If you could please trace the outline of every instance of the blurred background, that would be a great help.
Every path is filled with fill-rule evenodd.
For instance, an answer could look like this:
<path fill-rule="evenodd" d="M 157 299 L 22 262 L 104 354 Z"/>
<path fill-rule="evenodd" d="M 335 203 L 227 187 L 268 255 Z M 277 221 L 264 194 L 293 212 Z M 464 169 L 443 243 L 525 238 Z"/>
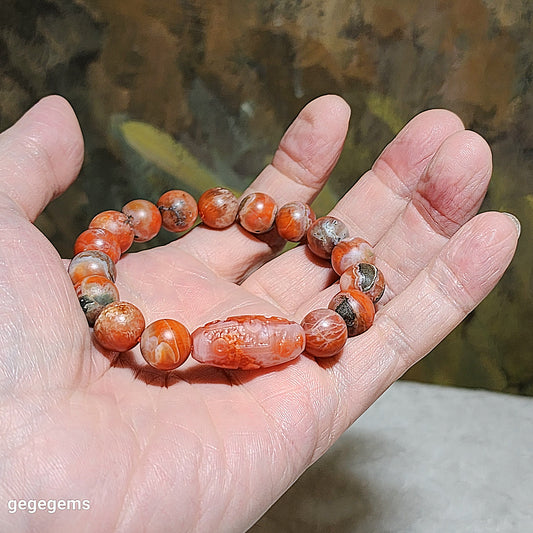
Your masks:
<path fill-rule="evenodd" d="M 303 106 L 318 95 L 340 93 L 352 107 L 352 118 L 345 149 L 327 188 L 314 205 L 320 216 L 369 168 L 377 155 L 409 119 L 422 110 L 441 106 L 456 111 L 468 128 L 475 129 L 489 141 L 494 155 L 494 175 L 482 210 L 507 210 L 517 215 L 523 224 L 518 253 L 504 279 L 478 309 L 437 348 L 405 376 L 412 380 L 533 395 L 533 291 L 532 286 L 533 172 L 533 2 L 515 0 L 429 0 L 425 1 L 359 0 L 63 0 L 2 0 L 0 7 L 0 129 L 8 128 L 23 112 L 45 94 L 58 93 L 69 99 L 78 115 L 86 141 L 86 161 L 78 181 L 38 219 L 37 224 L 64 256 L 70 256 L 74 240 L 98 211 L 119 208 L 133 197 L 155 200 L 168 188 L 183 188 L 197 195 L 217 183 L 241 192 L 270 159 L 284 131 Z"/>

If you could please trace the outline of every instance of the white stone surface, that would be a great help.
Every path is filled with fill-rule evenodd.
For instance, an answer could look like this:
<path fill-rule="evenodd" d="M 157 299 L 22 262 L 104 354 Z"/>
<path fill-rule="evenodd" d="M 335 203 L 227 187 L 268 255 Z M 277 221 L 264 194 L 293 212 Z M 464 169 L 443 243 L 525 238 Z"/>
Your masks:
<path fill-rule="evenodd" d="M 399 382 L 391 387 L 339 440 L 329 452 L 313 465 L 249 532 L 254 533 L 330 533 L 490 533 L 533 532 L 533 399 L 481 391 Z"/>

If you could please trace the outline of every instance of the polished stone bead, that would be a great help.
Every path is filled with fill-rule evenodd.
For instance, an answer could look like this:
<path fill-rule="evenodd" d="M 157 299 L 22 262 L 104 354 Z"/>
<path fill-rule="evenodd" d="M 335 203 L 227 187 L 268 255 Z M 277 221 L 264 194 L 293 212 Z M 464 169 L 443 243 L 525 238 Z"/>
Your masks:
<path fill-rule="evenodd" d="M 305 339 L 306 343 L 305 350 L 308 354 L 318 357 L 330 357 L 341 351 L 345 344 L 348 336 L 346 323 L 340 315 L 331 309 L 320 308 L 312 311 L 305 316 L 301 323 L 305 334 Z"/>
<path fill-rule="evenodd" d="M 123 207 L 122 212 L 128 217 L 130 225 L 134 229 L 134 242 L 147 242 L 157 235 L 160 230 L 162 223 L 161 213 L 155 204 L 146 200 L 141 199 L 137 199 L 129 202 Z"/>
<path fill-rule="evenodd" d="M 372 324 L 374 319 L 375 311 L 374 305 L 369 297 L 363 293 L 349 288 L 347 291 L 342 291 L 336 294 L 329 303 L 328 307 L 340 315 L 344 320 L 348 329 L 348 336 L 350 337 L 361 334 L 369 328 Z"/>
<path fill-rule="evenodd" d="M 306 239 L 307 231 L 312 223 L 316 220 L 315 214 L 310 206 L 302 202 L 296 201 L 285 204 L 281 207 L 277 213 L 275 222 L 278 233 L 283 239 L 293 242 L 300 242 Z"/>
<path fill-rule="evenodd" d="M 312 252 L 319 257 L 326 259 L 330 258 L 333 249 L 341 240 L 349 237 L 349 231 L 345 224 L 340 220 L 334 217 L 326 216 L 318 219 L 310 226 L 307 232 L 307 245 Z"/>
<path fill-rule="evenodd" d="M 230 190 L 221 187 L 217 187 L 208 190 L 203 193 L 199 199 L 198 204 L 198 211 L 203 223 L 212 228 L 219 229 L 225 228 L 233 224 L 236 218 L 239 207 L 239 202 L 235 195 Z"/>
<path fill-rule="evenodd" d="M 188 357 L 191 351 L 192 342 L 190 333 L 185 326 L 176 320 L 168 319 L 161 319 L 152 323 L 146 327 L 141 336 L 140 343 L 140 350 L 145 360 L 152 366 L 160 370 L 172 370 L 183 364 Z"/>
<path fill-rule="evenodd" d="M 346 270 L 357 263 L 368 263 L 373 264 L 375 261 L 375 255 L 372 246 L 365 240 L 359 237 L 352 237 L 354 238 L 342 239 L 333 249 L 331 255 L 331 263 L 332 267 L 337 274 L 340 275 Z"/>
<path fill-rule="evenodd" d="M 111 210 L 107 210 L 96 215 L 91 221 L 88 228 L 100 228 L 105 229 L 115 235 L 120 245 L 122 254 L 132 246 L 134 238 L 134 231 L 127 216 L 122 212 Z"/>
<path fill-rule="evenodd" d="M 211 322 L 195 330 L 192 335 L 193 345 L 192 357 L 200 362 L 219 367 L 231 369 L 255 369 L 269 367 L 287 362 L 301 354 L 305 346 L 305 335 L 301 325 L 283 318 L 254 315 L 241 315 Z"/>
<path fill-rule="evenodd" d="M 95 250 L 88 250 L 79 253 L 73 257 L 68 266 L 68 272 L 73 283 L 76 284 L 84 278 L 91 275 L 99 275 L 104 276 L 114 282 L 116 278 L 116 269 L 115 264 L 108 255 L 101 251 Z"/>
<path fill-rule="evenodd" d="M 169 231 L 174 232 L 182 232 L 191 229 L 195 223 L 198 215 L 198 208 L 195 199 L 187 192 L 180 190 L 171 190 L 163 194 L 159 199 L 157 205 L 161 214 L 162 220 L 162 226 Z"/>
<path fill-rule="evenodd" d="M 77 254 L 83 251 L 90 250 L 98 250 L 107 254 L 115 264 L 120 259 L 121 253 L 120 245 L 116 237 L 110 232 L 101 228 L 91 228 L 81 233 L 74 244 L 74 253 Z"/>
<path fill-rule="evenodd" d="M 90 326 L 93 326 L 97 318 L 105 306 L 111 303 L 119 300 L 119 293 L 115 284 L 105 276 L 97 275 L 92 275 L 81 279 L 74 287 L 80 304 Z"/>
<path fill-rule="evenodd" d="M 94 325 L 94 334 L 97 341 L 102 347 L 108 350 L 119 352 L 124 352 L 129 350 L 137 344 L 145 327 L 145 320 L 140 310 L 132 304 L 127 302 L 119 301 L 107 305 L 100 313 Z"/>
<path fill-rule="evenodd" d="M 243 228 L 252 233 L 260 234 L 268 232 L 273 227 L 277 211 L 277 206 L 273 198 L 264 193 L 256 192 L 248 195 L 243 198 L 240 203 L 237 218 L 238 221 Z"/>
<path fill-rule="evenodd" d="M 371 298 L 374 303 L 380 300 L 385 290 L 385 282 L 383 274 L 375 265 L 367 263 L 357 263 L 346 270 L 341 276 L 339 281 L 341 291 L 345 291 L 349 289 L 354 289 L 364 293 Z"/>

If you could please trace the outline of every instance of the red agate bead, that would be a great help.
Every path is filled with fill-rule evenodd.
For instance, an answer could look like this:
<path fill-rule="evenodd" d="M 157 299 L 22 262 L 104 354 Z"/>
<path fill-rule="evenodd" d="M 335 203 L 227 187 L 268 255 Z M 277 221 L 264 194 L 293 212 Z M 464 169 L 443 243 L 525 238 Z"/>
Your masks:
<path fill-rule="evenodd" d="M 357 263 L 368 263 L 373 264 L 375 261 L 375 255 L 372 246 L 365 240 L 359 237 L 354 237 L 340 241 L 333 249 L 331 255 L 331 263 L 332 267 L 337 274 L 340 275 L 351 266 L 355 265 Z"/>
<path fill-rule="evenodd" d="M 108 350 L 119 352 L 124 352 L 129 350 L 137 344 L 145 327 L 145 320 L 140 310 L 132 304 L 127 302 L 119 301 L 107 305 L 101 312 L 94 325 L 94 334 L 97 341 L 102 347 Z"/>
<path fill-rule="evenodd" d="M 155 204 L 146 200 L 138 199 L 129 202 L 123 207 L 122 211 L 128 218 L 130 224 L 134 232 L 134 242 L 145 242 L 150 240 L 157 235 L 160 230 L 162 223 L 161 213 Z"/>
<path fill-rule="evenodd" d="M 121 212 L 113 210 L 107 210 L 96 215 L 91 221 L 88 228 L 102 228 L 107 230 L 113 234 L 117 239 L 120 245 L 122 254 L 132 246 L 134 238 L 134 230 L 130 224 L 127 215 Z"/>
<path fill-rule="evenodd" d="M 230 190 L 221 187 L 217 187 L 205 191 L 200 197 L 198 201 L 198 211 L 203 223 L 212 228 L 219 229 L 225 228 L 234 223 L 239 207 L 239 202 L 235 195 Z"/>
<path fill-rule="evenodd" d="M 340 287 L 341 291 L 345 291 L 349 289 L 354 289 L 364 293 L 371 298 L 374 303 L 380 300 L 385 290 L 385 282 L 383 274 L 375 265 L 367 263 L 357 263 L 345 271 L 340 278 Z"/>
<path fill-rule="evenodd" d="M 206 363 L 213 366 L 231 369 L 257 369 L 282 364 L 295 358 L 302 353 L 305 345 L 305 336 L 302 327 L 298 324 L 283 318 L 254 315 L 241 315 L 211 322 L 195 330 L 192 335 L 193 345 L 192 357 L 202 363 Z"/>
<path fill-rule="evenodd" d="M 358 335 L 369 329 L 373 322 L 375 313 L 375 309 L 371 299 L 363 293 L 349 288 L 348 290 L 337 293 L 330 302 L 328 307 L 340 315 L 344 320 L 347 326 L 349 337 Z"/>
<path fill-rule="evenodd" d="M 95 321 L 106 305 L 119 300 L 119 293 L 115 284 L 106 277 L 99 275 L 92 275 L 81 279 L 74 287 L 80 303 L 90 326 L 93 326 Z"/>
<path fill-rule="evenodd" d="M 198 215 L 198 209 L 195 199 L 187 192 L 180 190 L 171 190 L 163 194 L 159 199 L 157 205 L 161 214 L 163 227 L 169 231 L 174 232 L 181 232 L 186 231 L 193 227 Z"/>
<path fill-rule="evenodd" d="M 326 259 L 330 258 L 333 248 L 343 239 L 349 237 L 349 231 L 346 225 L 340 220 L 331 216 L 326 216 L 318 219 L 310 226 L 307 232 L 307 245 L 312 252 L 319 257 Z"/>
<path fill-rule="evenodd" d="M 345 344 L 348 336 L 346 323 L 340 315 L 331 309 L 320 308 L 312 311 L 305 316 L 301 323 L 305 334 L 305 351 L 309 354 L 318 357 L 329 357 L 334 355 L 341 351 Z"/>
<path fill-rule="evenodd" d="M 141 353 L 146 361 L 152 366 L 160 370 L 172 370 L 183 364 L 190 354 L 192 342 L 190 333 L 184 325 L 177 321 L 170 319 L 160 319 L 148 325 L 141 335 L 140 344 Z"/>
<path fill-rule="evenodd" d="M 273 227 L 277 211 L 277 206 L 273 198 L 264 193 L 256 192 L 248 195 L 243 198 L 240 203 L 237 217 L 238 221 L 243 228 L 252 233 L 260 234 L 268 232 Z"/>
<path fill-rule="evenodd" d="M 83 251 L 90 250 L 99 250 L 107 254 L 115 264 L 120 259 L 121 253 L 120 245 L 116 237 L 110 231 L 100 228 L 91 228 L 81 233 L 74 244 L 74 253 L 77 254 Z"/>
<path fill-rule="evenodd" d="M 88 250 L 79 253 L 73 257 L 69 264 L 68 271 L 73 283 L 76 284 L 84 278 L 91 275 L 99 275 L 104 276 L 114 282 L 116 278 L 116 269 L 115 264 L 108 255 L 101 251 L 95 250 Z"/>
<path fill-rule="evenodd" d="M 293 242 L 300 242 L 306 238 L 307 231 L 310 226 L 316 219 L 315 213 L 309 205 L 302 202 L 297 201 L 288 203 L 282 206 L 277 213 L 275 222 L 278 233 L 283 239 Z"/>

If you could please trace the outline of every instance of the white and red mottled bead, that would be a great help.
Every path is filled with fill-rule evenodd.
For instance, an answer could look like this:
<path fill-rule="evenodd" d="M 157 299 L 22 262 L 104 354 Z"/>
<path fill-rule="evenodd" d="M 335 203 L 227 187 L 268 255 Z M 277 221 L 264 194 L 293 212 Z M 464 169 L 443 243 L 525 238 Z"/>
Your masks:
<path fill-rule="evenodd" d="M 68 267 L 68 272 L 73 283 L 76 284 L 84 278 L 91 275 L 99 275 L 104 276 L 114 282 L 116 278 L 116 269 L 115 264 L 107 254 L 98 250 L 87 250 L 79 253 L 72 258 Z"/>
<path fill-rule="evenodd" d="M 346 323 L 349 337 L 361 334 L 371 327 L 375 314 L 375 309 L 371 299 L 365 294 L 359 291 L 352 289 L 337 293 L 329 303 L 328 308 L 336 312 L 343 318 Z"/>
<path fill-rule="evenodd" d="M 191 337 L 189 332 L 185 326 L 176 320 L 170 319 L 161 319 L 152 323 L 145 328 L 140 339 L 140 344 L 141 354 L 148 363 L 155 368 L 166 371 L 175 369 L 184 363 L 190 354 L 191 348 Z"/>
<path fill-rule="evenodd" d="M 373 264 L 375 261 L 375 255 L 372 246 L 365 240 L 359 237 L 354 237 L 341 240 L 333 249 L 331 255 L 331 265 L 335 272 L 340 275 L 350 267 L 358 263 L 366 263 Z"/>
<path fill-rule="evenodd" d="M 383 274 L 375 265 L 367 263 L 357 263 L 345 271 L 341 276 L 339 282 L 341 291 L 345 291 L 350 289 L 354 289 L 362 292 L 371 298 L 374 304 L 380 300 L 385 290 L 385 282 Z"/>
<path fill-rule="evenodd" d="M 307 232 L 307 246 L 317 256 L 325 259 L 329 259 L 334 248 L 340 241 L 349 237 L 349 231 L 346 225 L 340 220 L 331 216 L 325 216 L 317 219 L 309 228 Z"/>
<path fill-rule="evenodd" d="M 347 330 L 347 326 L 343 318 L 337 313 L 330 309 L 320 308 L 312 311 L 305 316 L 301 323 L 305 333 L 306 341 L 306 346 L 305 351 L 310 355 L 317 357 L 330 357 L 341 351 L 346 343 L 348 335 Z"/>

